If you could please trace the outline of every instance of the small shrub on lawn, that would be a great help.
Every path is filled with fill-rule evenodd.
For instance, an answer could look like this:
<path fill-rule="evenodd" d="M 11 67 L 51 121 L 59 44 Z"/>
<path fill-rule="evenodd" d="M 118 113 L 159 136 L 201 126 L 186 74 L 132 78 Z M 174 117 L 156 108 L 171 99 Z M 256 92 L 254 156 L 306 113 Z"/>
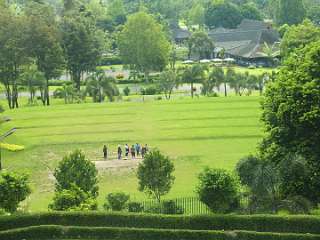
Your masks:
<path fill-rule="evenodd" d="M 114 193 L 109 193 L 106 198 L 107 201 L 106 202 L 104 206 L 105 209 L 107 210 L 111 209 L 113 211 L 121 211 L 125 210 L 127 206 L 127 202 L 129 201 L 130 197 L 129 195 L 122 192 L 118 192 Z"/>

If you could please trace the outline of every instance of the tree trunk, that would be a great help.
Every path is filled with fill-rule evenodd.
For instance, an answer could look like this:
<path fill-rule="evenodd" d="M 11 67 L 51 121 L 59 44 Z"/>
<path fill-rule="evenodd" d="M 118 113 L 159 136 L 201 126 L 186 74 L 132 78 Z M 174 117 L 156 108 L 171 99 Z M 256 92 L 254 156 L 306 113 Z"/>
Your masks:
<path fill-rule="evenodd" d="M 193 98 L 194 97 L 194 93 L 193 82 L 191 82 L 191 97 Z"/>
<path fill-rule="evenodd" d="M 51 105 L 50 104 L 49 88 L 49 79 L 46 79 L 46 84 L 45 97 L 47 106 Z"/>
<path fill-rule="evenodd" d="M 225 97 L 227 97 L 227 85 L 225 81 L 224 83 L 224 87 Z"/>

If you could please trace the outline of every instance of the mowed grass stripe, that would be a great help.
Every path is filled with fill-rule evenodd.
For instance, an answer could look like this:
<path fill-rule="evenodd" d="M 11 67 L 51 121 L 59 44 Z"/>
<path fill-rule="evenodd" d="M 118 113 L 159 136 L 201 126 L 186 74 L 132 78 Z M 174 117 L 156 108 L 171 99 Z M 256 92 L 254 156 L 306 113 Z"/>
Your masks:
<path fill-rule="evenodd" d="M 148 145 L 152 148 L 158 148 L 165 154 L 171 157 L 175 164 L 176 183 L 167 198 L 193 196 L 198 174 L 205 166 L 223 168 L 232 170 L 239 159 L 248 154 L 254 152 L 263 135 L 260 119 L 260 97 L 222 97 L 220 98 L 209 98 L 133 103 L 124 102 L 116 103 L 60 105 L 47 107 L 33 107 L 7 111 L 6 115 L 12 117 L 12 121 L 3 125 L 5 128 L 18 127 L 18 131 L 7 139 L 7 143 L 23 144 L 26 148 L 23 152 L 15 153 L 4 152 L 3 165 L 12 170 L 28 172 L 34 184 L 34 191 L 27 203 L 31 210 L 37 211 L 42 210 L 46 211 L 52 196 L 53 183 L 48 176 L 48 163 L 53 170 L 65 154 L 77 148 L 82 149 L 90 160 L 102 160 L 102 148 L 104 144 L 108 145 L 110 151 L 115 152 L 118 144 L 133 144 L 137 142 Z M 112 172 L 101 172 L 99 186 L 101 190 L 99 201 L 101 206 L 105 199 L 105 195 L 110 192 L 123 191 L 131 194 L 132 199 L 145 200 L 145 195 L 137 191 L 137 180 L 133 170 L 124 171 L 116 170 Z"/>

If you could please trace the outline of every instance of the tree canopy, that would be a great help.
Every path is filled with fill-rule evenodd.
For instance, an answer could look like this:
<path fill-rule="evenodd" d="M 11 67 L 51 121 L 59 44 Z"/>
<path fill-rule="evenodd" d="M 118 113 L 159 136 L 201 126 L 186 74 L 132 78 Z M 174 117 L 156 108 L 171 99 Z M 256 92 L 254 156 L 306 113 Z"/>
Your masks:
<path fill-rule="evenodd" d="M 127 23 L 124 25 L 123 29 L 119 35 L 118 42 L 121 58 L 122 56 L 124 62 L 133 68 L 148 75 L 150 71 L 161 71 L 167 66 L 169 59 L 170 49 L 170 44 L 161 26 L 151 15 L 144 12 L 140 12 L 129 16 Z"/>

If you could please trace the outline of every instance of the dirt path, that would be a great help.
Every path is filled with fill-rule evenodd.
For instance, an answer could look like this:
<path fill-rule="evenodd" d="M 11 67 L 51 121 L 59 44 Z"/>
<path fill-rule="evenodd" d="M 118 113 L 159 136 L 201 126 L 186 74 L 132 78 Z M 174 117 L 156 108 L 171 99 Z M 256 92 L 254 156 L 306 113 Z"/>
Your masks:
<path fill-rule="evenodd" d="M 102 161 L 94 161 L 95 165 L 98 170 L 116 170 L 124 168 L 128 168 L 129 169 L 133 168 L 137 168 L 139 164 L 140 163 L 142 162 L 142 158 L 138 158 L 134 159 L 128 158 L 127 160 L 125 159 L 120 160 L 114 159 Z"/>

